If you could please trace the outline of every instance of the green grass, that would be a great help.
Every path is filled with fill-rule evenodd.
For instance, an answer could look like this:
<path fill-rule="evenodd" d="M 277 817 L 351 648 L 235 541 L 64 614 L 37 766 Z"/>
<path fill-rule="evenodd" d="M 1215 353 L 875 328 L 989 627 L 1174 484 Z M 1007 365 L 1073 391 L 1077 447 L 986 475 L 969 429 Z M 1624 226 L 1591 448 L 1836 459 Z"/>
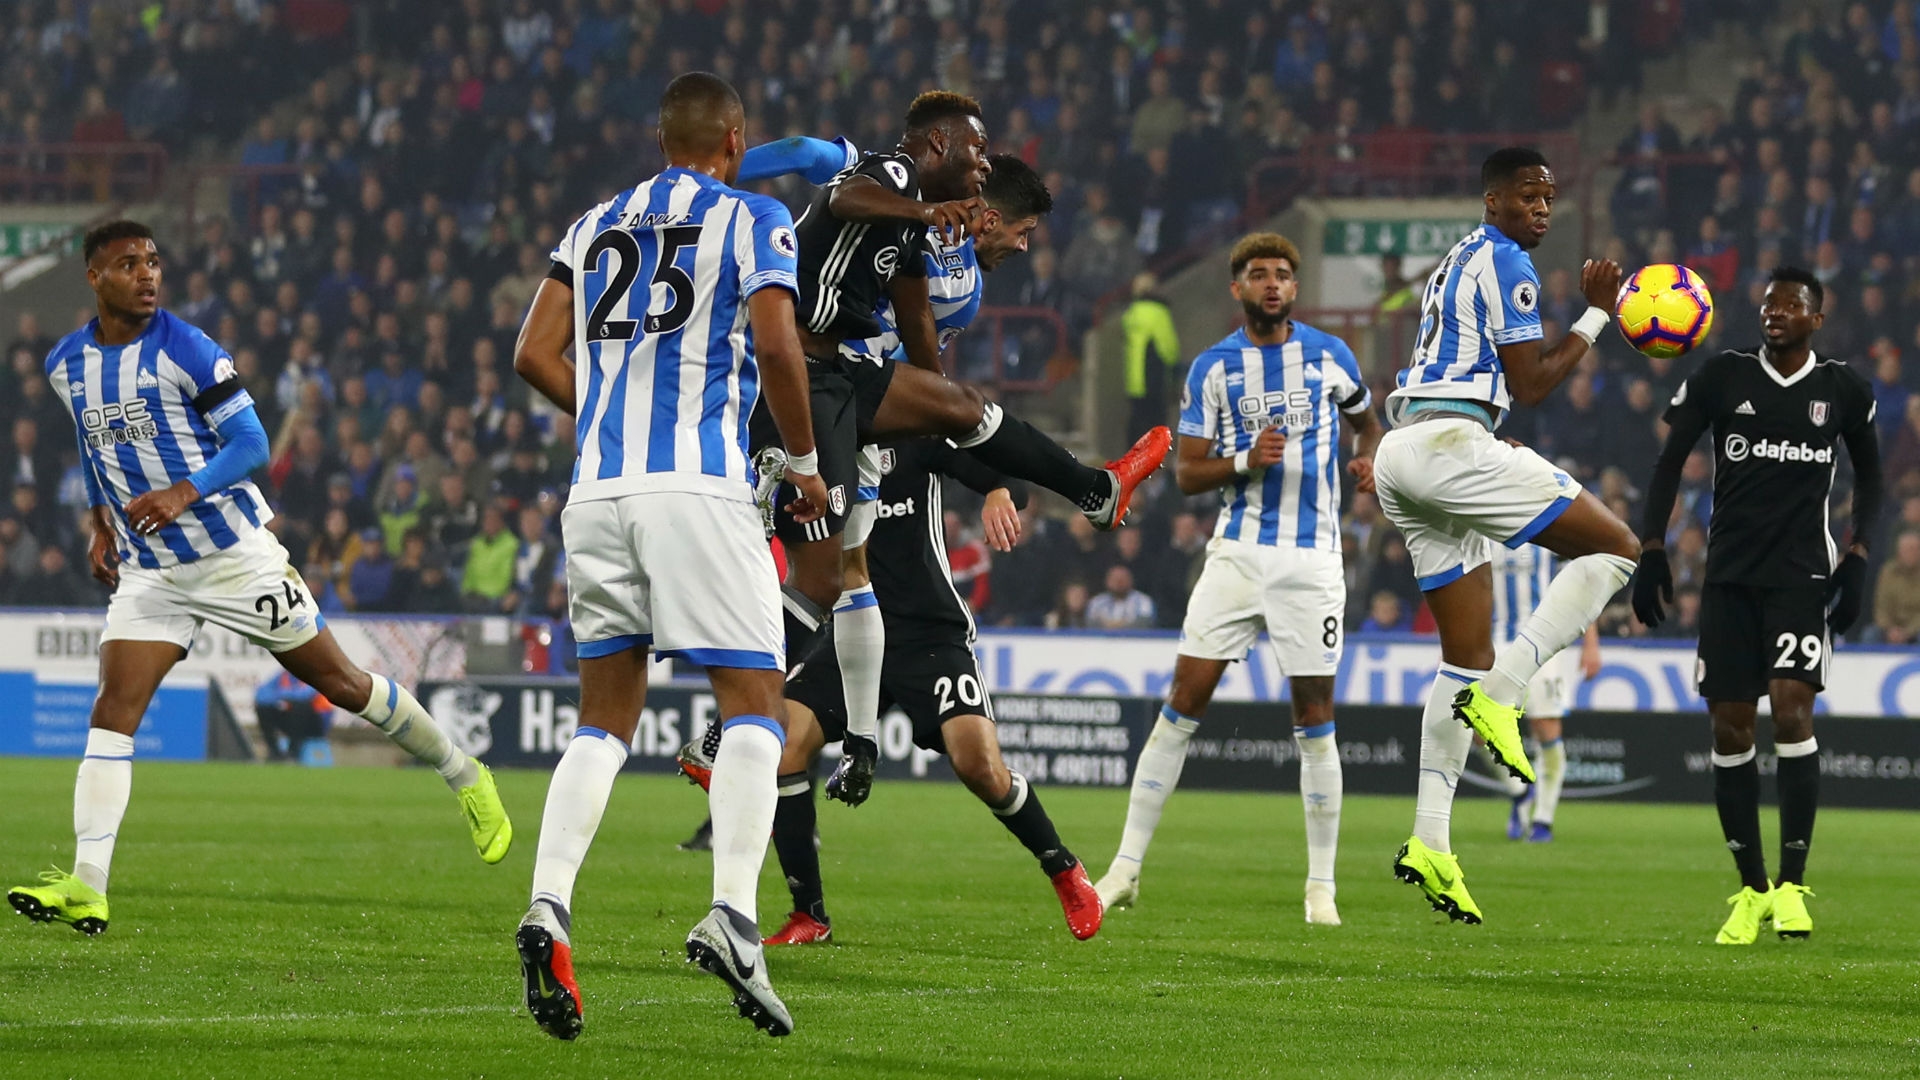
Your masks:
<path fill-rule="evenodd" d="M 1488 925 L 1447 925 L 1387 869 L 1410 821 L 1410 799 L 1349 799 L 1345 813 L 1339 929 L 1303 926 L 1299 896 L 1305 860 L 1296 798 L 1183 792 L 1172 802 L 1148 866 L 1142 908 L 1115 913 L 1093 942 L 1075 943 L 1032 860 L 958 785 L 886 784 L 862 810 L 821 805 L 828 893 L 840 944 L 775 953 L 771 970 L 796 1019 L 797 1034 L 776 1043 L 733 1015 L 720 983 L 683 963 L 682 940 L 708 901 L 709 859 L 672 850 L 703 812 L 691 788 L 664 778 L 623 778 L 578 886 L 575 929 L 588 1029 L 573 1045 L 547 1039 L 523 1013 L 511 931 L 524 907 L 547 775 L 509 772 L 499 779 L 520 834 L 505 864 L 487 868 L 473 856 L 448 794 L 425 772 L 141 764 L 116 860 L 113 929 L 100 939 L 0 915 L 0 1077 L 841 1077 L 1623 1076 L 1910 1076 L 1920 1074 L 1913 813 L 1824 811 L 1814 861 L 1816 935 L 1735 950 L 1709 944 L 1734 885 L 1710 807 L 1571 804 L 1553 846 L 1508 845 L 1496 803 L 1462 804 L 1455 841 Z M 71 763 L 0 760 L 6 814 L 0 871 L 10 883 L 70 856 Z M 1123 791 L 1044 790 L 1061 831 L 1096 871 L 1104 869 L 1125 811 Z M 776 926 L 787 900 L 770 856 L 762 888 L 763 925 Z"/>

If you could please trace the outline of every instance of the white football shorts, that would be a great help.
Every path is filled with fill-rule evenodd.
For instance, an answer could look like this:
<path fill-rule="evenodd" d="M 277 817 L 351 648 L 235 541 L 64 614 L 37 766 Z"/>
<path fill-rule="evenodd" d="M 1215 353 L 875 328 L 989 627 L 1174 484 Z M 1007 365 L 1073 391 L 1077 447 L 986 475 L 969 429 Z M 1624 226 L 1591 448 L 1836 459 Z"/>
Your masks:
<path fill-rule="evenodd" d="M 273 653 L 286 653 L 312 640 L 326 624 L 287 552 L 271 531 L 255 529 L 229 548 L 188 563 L 149 569 L 130 562 L 119 565 L 120 580 L 109 601 L 102 641 L 166 641 L 190 650 L 199 627 L 206 621 L 233 631 Z"/>
<path fill-rule="evenodd" d="M 784 639 L 779 584 L 758 509 L 752 502 L 690 492 L 656 491 L 571 503 L 561 512 L 571 618 L 580 658 L 596 658 L 635 648 L 652 648 L 664 657 L 677 657 L 705 666 L 784 671 Z"/>
<path fill-rule="evenodd" d="M 1271 546 L 1217 537 L 1209 541 L 1205 563 L 1189 601 L 1178 652 L 1196 658 L 1235 661 L 1244 659 L 1264 628 L 1281 673 L 1288 677 L 1332 676 L 1336 673 L 1344 646 L 1343 618 L 1346 596 L 1342 554 L 1287 545 Z"/>
<path fill-rule="evenodd" d="M 1375 454 L 1374 473 L 1378 500 L 1389 521 L 1403 534 L 1421 590 L 1440 588 L 1490 561 L 1489 540 L 1517 549 L 1552 524 L 1582 492 L 1581 484 L 1531 449 L 1509 445 L 1473 419 L 1444 417 L 1397 427 L 1384 436 Z"/>

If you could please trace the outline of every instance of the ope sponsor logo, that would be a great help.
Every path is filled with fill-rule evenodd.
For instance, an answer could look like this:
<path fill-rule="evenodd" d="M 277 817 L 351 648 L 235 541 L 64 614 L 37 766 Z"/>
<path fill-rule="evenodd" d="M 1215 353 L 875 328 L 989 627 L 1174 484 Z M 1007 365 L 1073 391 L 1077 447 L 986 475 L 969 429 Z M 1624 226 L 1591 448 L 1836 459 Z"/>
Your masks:
<path fill-rule="evenodd" d="M 1834 462 L 1834 449 L 1830 446 L 1817 448 L 1803 442 L 1790 442 L 1784 439 L 1773 441 L 1764 438 L 1751 442 L 1743 435 L 1729 434 L 1723 451 L 1729 462 L 1743 461 L 1749 457 L 1784 462 L 1800 462 L 1830 464 Z"/>

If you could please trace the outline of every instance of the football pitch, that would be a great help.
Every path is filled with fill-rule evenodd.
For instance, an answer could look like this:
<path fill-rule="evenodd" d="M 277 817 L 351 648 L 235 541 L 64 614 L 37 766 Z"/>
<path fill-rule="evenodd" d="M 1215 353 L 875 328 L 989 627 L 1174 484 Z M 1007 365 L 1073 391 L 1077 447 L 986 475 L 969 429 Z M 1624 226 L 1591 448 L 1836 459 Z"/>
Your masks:
<path fill-rule="evenodd" d="M 773 951 L 770 972 L 796 1018 L 795 1035 L 773 1041 L 733 1014 L 721 983 L 684 963 L 683 936 L 707 906 L 709 858 L 673 850 L 704 814 L 697 792 L 675 779 L 622 777 L 576 892 L 574 933 L 587 1030 L 575 1044 L 548 1039 L 524 1013 L 511 931 L 524 909 L 547 774 L 503 771 L 499 783 L 518 830 L 513 852 L 496 868 L 478 862 L 446 789 L 429 772 L 142 763 L 115 862 L 112 929 L 97 940 L 0 911 L 0 1077 L 797 1077 L 1716 1076 L 1920 1076 L 1920 967 L 1914 813 L 1823 810 L 1810 874 L 1816 930 L 1810 941 L 1727 949 L 1710 944 L 1734 885 L 1711 807 L 1570 804 L 1551 846 L 1505 842 L 1502 802 L 1466 801 L 1455 818 L 1455 845 L 1488 924 L 1450 925 L 1388 871 L 1410 824 L 1411 798 L 1348 798 L 1339 860 L 1342 928 L 1307 927 L 1300 918 L 1304 855 L 1298 797 L 1183 792 L 1173 798 L 1149 859 L 1140 908 L 1113 913 L 1092 942 L 1072 941 L 1044 876 L 994 819 L 956 784 L 883 783 L 862 809 L 822 803 L 823 865 L 838 944 Z M 0 885 L 71 858 L 71 761 L 0 760 L 6 811 Z M 1125 792 L 1041 788 L 1064 837 L 1098 877 L 1118 840 Z M 788 900 L 770 852 L 761 888 L 762 927 L 777 928 Z"/>

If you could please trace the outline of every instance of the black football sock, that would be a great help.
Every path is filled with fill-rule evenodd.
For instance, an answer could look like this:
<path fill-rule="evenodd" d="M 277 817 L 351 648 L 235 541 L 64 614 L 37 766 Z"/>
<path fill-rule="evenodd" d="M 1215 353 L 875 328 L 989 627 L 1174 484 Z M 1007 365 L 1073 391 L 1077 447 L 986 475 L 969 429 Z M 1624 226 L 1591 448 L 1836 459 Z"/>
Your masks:
<path fill-rule="evenodd" d="M 1816 817 L 1820 772 L 1816 741 L 1810 737 L 1805 743 L 1777 745 L 1779 808 L 1781 843 L 1779 882 L 1804 884 L 1804 874 Z"/>
<path fill-rule="evenodd" d="M 1050 877 L 1073 868 L 1079 862 L 1064 845 L 1038 797 L 1024 777 L 1012 772 L 1009 793 L 999 804 L 988 804 L 1001 822 L 1039 861 L 1044 872 Z"/>
<path fill-rule="evenodd" d="M 772 841 L 793 900 L 793 910 L 805 912 L 823 923 L 829 922 L 825 911 L 820 866 L 815 840 L 817 818 L 814 788 L 811 776 L 805 772 L 779 777 L 778 782 L 779 797 L 776 804 Z"/>
<path fill-rule="evenodd" d="M 984 406 L 982 422 L 974 431 L 953 439 L 954 446 L 971 451 L 982 463 L 1005 475 L 1029 481 L 1063 496 L 1084 511 L 1098 510 L 1112 493 L 1113 481 L 1105 469 L 1085 465 L 1058 443 L 1023 420 L 1006 413 L 990 401 Z"/>
<path fill-rule="evenodd" d="M 1738 755 L 1713 754 L 1715 800 L 1728 849 L 1732 852 L 1743 885 L 1764 893 L 1770 887 L 1764 865 L 1759 822 L 1759 774 L 1753 750 Z"/>
<path fill-rule="evenodd" d="M 825 641 L 831 640 L 831 635 L 825 631 L 830 623 L 830 612 L 824 610 L 804 594 L 790 586 L 782 585 L 783 622 L 785 633 L 786 667 L 789 672 L 812 657 Z"/>

